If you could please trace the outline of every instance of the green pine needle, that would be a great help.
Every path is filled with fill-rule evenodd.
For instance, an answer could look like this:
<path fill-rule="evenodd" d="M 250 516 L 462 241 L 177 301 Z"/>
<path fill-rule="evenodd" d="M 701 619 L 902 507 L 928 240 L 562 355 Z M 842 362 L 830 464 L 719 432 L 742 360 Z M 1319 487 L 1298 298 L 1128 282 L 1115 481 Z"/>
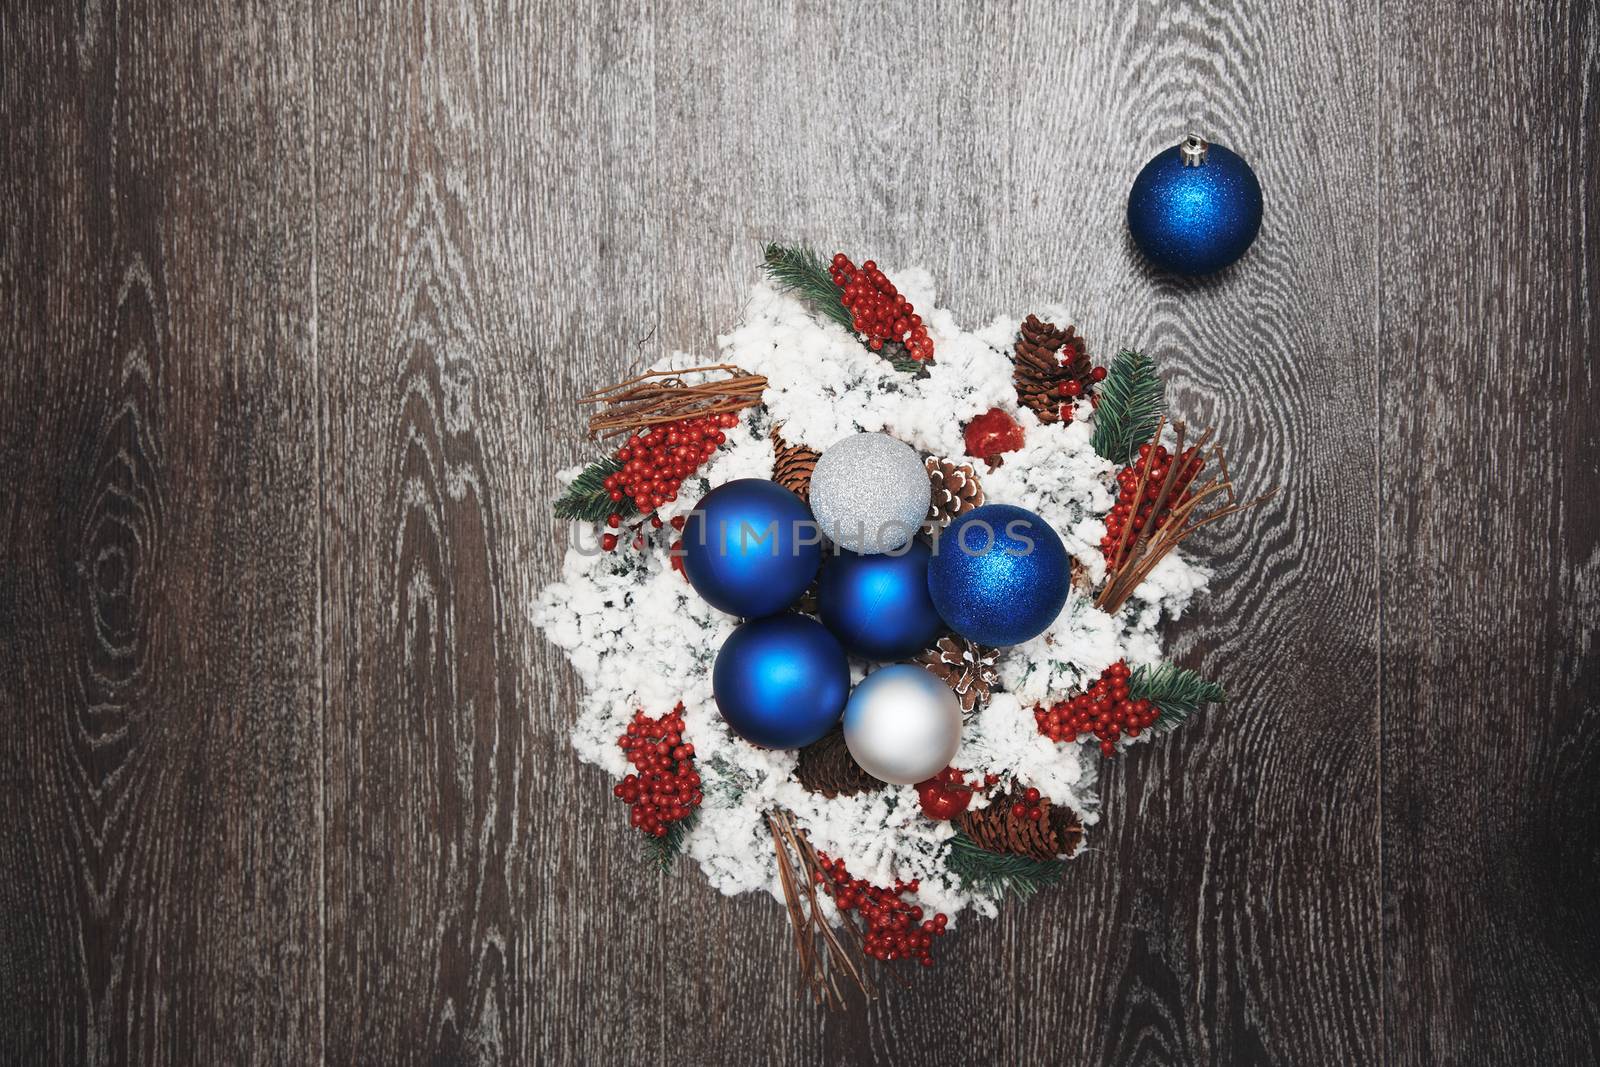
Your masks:
<path fill-rule="evenodd" d="M 852 315 L 842 302 L 839 288 L 834 285 L 826 263 L 818 253 L 805 246 L 788 247 L 771 242 L 765 248 L 763 268 L 780 290 L 793 292 L 814 310 L 829 317 L 854 335 Z"/>
<path fill-rule="evenodd" d="M 621 501 L 613 501 L 604 485 L 604 478 L 623 469 L 621 463 L 613 458 L 607 457 L 590 464 L 573 482 L 555 504 L 554 509 L 557 518 L 597 523 L 603 522 L 613 512 L 626 518 L 636 513 L 636 508 L 632 499 L 625 495 Z"/>
<path fill-rule="evenodd" d="M 885 345 L 884 357 L 897 371 L 916 377 L 928 377 L 927 364 L 917 360 L 907 355 L 903 346 L 894 346 L 893 354 L 889 350 L 890 346 Z"/>
<path fill-rule="evenodd" d="M 641 850 L 645 861 L 664 873 L 671 868 L 675 859 L 683 850 L 689 835 L 698 821 L 699 812 L 696 808 L 687 818 L 669 824 L 667 833 L 663 838 L 648 834 L 644 836 L 644 842 Z"/>
<path fill-rule="evenodd" d="M 1132 461 L 1139 447 L 1154 435 L 1165 406 L 1164 386 L 1150 358 L 1138 352 L 1125 350 L 1119 353 L 1108 370 L 1106 377 L 1097 387 L 1092 444 L 1098 454 L 1117 465 L 1126 465 Z"/>
<path fill-rule="evenodd" d="M 1206 680 L 1194 671 L 1163 663 L 1154 667 L 1142 666 L 1135 670 L 1129 679 L 1129 694 L 1133 699 L 1148 699 L 1160 709 L 1160 715 L 1153 727 L 1156 731 L 1167 732 L 1177 728 L 1204 704 L 1226 702 L 1225 692 L 1219 684 Z"/>
<path fill-rule="evenodd" d="M 1061 880 L 1066 870 L 1066 861 L 1056 859 L 1041 860 L 1026 856 L 992 852 L 984 849 L 959 830 L 950 841 L 950 848 L 946 856 L 946 867 L 961 879 L 964 887 L 978 890 L 998 896 L 1013 895 L 1021 899 L 1026 899 Z"/>

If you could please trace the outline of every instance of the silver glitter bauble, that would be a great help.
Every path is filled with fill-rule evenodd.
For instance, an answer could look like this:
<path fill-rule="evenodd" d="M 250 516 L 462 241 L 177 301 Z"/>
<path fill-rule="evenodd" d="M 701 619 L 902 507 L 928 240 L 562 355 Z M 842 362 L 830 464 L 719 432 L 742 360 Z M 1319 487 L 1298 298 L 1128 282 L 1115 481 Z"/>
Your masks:
<path fill-rule="evenodd" d="M 883 433 L 861 433 L 846 437 L 826 449 L 817 461 L 810 480 L 809 503 L 822 532 L 839 547 L 863 554 L 890 552 L 908 543 L 927 517 L 931 493 L 929 478 L 922 458 L 907 444 Z"/>
<path fill-rule="evenodd" d="M 913 785 L 931 778 L 947 766 L 959 748 L 963 720 L 955 693 L 942 681 L 920 667 L 904 664 L 885 667 L 867 676 L 852 692 L 843 715 L 844 740 L 853 759 L 864 771 L 888 783 Z"/>

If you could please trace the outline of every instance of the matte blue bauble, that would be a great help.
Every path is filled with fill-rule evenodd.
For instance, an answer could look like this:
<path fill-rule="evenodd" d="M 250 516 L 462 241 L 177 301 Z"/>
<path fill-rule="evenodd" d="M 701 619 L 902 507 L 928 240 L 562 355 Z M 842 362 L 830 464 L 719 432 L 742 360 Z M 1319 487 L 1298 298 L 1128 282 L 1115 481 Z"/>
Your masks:
<path fill-rule="evenodd" d="M 1243 159 L 1225 147 L 1191 137 L 1151 159 L 1135 179 L 1128 201 L 1128 223 L 1135 242 L 1156 267 L 1179 274 L 1204 274 L 1217 271 L 1238 259 L 1255 239 L 1261 223 L 1263 208 L 1261 188 L 1252 169 Z"/>
<path fill-rule="evenodd" d="M 925 649 L 944 627 L 928 591 L 927 573 L 932 552 L 921 540 L 913 540 L 899 553 L 864 555 L 842 552 L 824 563 L 818 591 L 819 612 L 823 622 L 849 652 L 872 660 L 891 661 L 911 656 Z"/>
<path fill-rule="evenodd" d="M 722 645 L 713 668 L 713 691 L 718 708 L 731 729 L 751 743 L 770 748 L 796 748 L 812 743 L 828 733 L 840 719 L 850 691 L 850 675 L 845 653 L 835 638 L 821 624 L 803 615 L 785 614 L 743 623 Z"/>
<path fill-rule="evenodd" d="M 1058 616 L 1067 599 L 1070 580 L 1070 558 L 1056 533 L 1035 513 L 1011 505 L 986 505 L 964 514 L 949 525 L 938 540 L 928 574 L 929 590 L 938 613 L 953 630 L 977 644 L 1004 647 L 1026 641 L 1044 631 Z"/>
<path fill-rule="evenodd" d="M 820 538 L 808 507 L 798 496 L 775 482 L 761 479 L 742 479 L 726 483 L 705 494 L 688 518 L 683 529 L 682 550 L 686 575 L 697 592 L 714 607 L 730 614 L 750 618 L 773 614 L 791 606 L 814 579 L 821 559 Z"/>

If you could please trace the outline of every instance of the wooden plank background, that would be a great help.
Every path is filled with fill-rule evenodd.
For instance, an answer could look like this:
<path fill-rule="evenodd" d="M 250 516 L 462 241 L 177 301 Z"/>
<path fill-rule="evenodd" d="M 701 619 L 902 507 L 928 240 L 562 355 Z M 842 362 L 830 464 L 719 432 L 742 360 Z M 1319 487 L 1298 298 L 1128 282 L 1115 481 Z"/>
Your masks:
<path fill-rule="evenodd" d="M 1600 291 L 1600 16 L 1591 2 L 1423 4 L 1404 0 L 782 5 L 282 0 L 196 5 L 8 3 L 0 14 L 0 713 L 0 1063 L 1579 1063 L 1600 1055 L 1600 420 L 1593 412 Z M 802 1001 L 780 908 L 714 895 L 694 870 L 647 875 L 608 783 L 566 748 L 575 684 L 526 614 L 560 554 L 548 508 L 556 470 L 586 456 L 573 399 L 670 347 L 709 353 L 737 310 L 769 236 L 928 266 L 965 322 L 1065 302 L 1099 355 L 1130 343 L 1159 356 L 1181 411 L 1220 426 L 1244 482 L 1283 487 L 1270 506 L 1203 544 L 1219 565 L 1215 596 L 1174 631 L 1175 654 L 1229 681 L 1232 705 L 1107 774 L 1105 827 L 1065 888 L 961 930 L 932 971 L 868 1010 L 833 1018 Z M 1175 281 L 1143 267 L 1124 236 L 1125 193 L 1141 162 L 1192 127 L 1251 158 L 1267 193 L 1266 224 L 1248 258 L 1212 280 Z"/>

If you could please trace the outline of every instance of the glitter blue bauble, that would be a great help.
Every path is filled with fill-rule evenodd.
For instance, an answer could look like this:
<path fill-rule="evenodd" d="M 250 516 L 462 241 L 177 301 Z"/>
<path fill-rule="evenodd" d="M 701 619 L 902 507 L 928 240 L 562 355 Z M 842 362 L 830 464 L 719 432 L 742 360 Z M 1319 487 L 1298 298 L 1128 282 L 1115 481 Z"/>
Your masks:
<path fill-rule="evenodd" d="M 1154 157 L 1137 176 L 1128 199 L 1128 222 L 1134 240 L 1153 265 L 1170 272 L 1195 275 L 1215 272 L 1237 260 L 1255 239 L 1262 220 L 1262 191 L 1252 168 L 1241 158 L 1227 148 L 1192 137 Z"/>
<path fill-rule="evenodd" d="M 986 505 L 964 514 L 949 525 L 938 540 L 928 573 L 928 587 L 933 601 L 944 622 L 963 637 L 983 645 L 1006 646 L 1029 640 L 1045 630 L 1057 618 L 1068 596 L 1071 560 L 1058 536 L 1038 514 L 1011 505 Z"/>
<path fill-rule="evenodd" d="M 713 691 L 718 708 L 731 729 L 751 743 L 770 748 L 798 748 L 820 739 L 838 723 L 850 692 L 849 667 L 841 645 L 821 624 L 803 615 L 785 614 L 743 623 L 722 645 L 713 668 Z"/>
<path fill-rule="evenodd" d="M 734 616 L 753 618 L 780 612 L 793 604 L 813 580 L 821 560 L 820 537 L 808 507 L 796 494 L 770 480 L 742 479 L 725 483 L 705 495 L 685 522 L 681 549 L 686 575 L 697 592 L 715 607 Z"/>
<path fill-rule="evenodd" d="M 819 613 L 823 622 L 850 653 L 874 660 L 891 661 L 911 656 L 926 648 L 944 626 L 928 592 L 927 574 L 932 552 L 921 540 L 913 540 L 896 553 L 865 555 L 843 552 L 824 563 L 818 591 Z"/>

